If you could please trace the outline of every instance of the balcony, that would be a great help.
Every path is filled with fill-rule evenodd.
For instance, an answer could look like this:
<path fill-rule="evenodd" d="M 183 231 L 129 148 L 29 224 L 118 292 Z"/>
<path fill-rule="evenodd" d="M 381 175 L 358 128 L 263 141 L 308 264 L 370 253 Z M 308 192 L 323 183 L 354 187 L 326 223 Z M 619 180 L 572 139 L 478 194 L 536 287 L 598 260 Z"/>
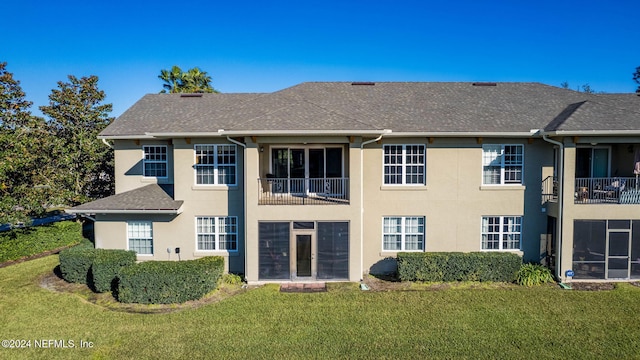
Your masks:
<path fill-rule="evenodd" d="M 349 178 L 282 178 L 268 177 L 258 179 L 259 205 L 349 205 L 349 199 L 348 192 L 349 186 Z"/>
<path fill-rule="evenodd" d="M 640 204 L 640 185 L 636 177 L 611 177 L 607 178 L 576 178 L 575 183 L 574 204 Z"/>

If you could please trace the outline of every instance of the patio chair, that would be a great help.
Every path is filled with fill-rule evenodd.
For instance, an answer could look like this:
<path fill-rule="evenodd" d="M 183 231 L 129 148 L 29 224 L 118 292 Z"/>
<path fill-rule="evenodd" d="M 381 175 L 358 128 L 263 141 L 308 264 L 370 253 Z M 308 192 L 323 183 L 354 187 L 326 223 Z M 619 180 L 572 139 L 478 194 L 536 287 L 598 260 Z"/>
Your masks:
<path fill-rule="evenodd" d="M 603 200 L 608 201 L 613 201 L 617 202 L 621 192 L 625 190 L 626 180 L 624 179 L 615 178 L 609 185 L 604 186 L 602 190 L 595 190 L 594 192 L 598 193 Z"/>

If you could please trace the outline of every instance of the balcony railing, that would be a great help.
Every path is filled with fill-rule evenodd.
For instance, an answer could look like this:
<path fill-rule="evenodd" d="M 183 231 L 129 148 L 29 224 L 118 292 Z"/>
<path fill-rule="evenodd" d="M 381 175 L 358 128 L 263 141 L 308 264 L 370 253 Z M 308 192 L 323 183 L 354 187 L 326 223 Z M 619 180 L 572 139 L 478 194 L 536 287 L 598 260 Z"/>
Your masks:
<path fill-rule="evenodd" d="M 576 204 L 600 204 L 605 203 L 628 204 L 640 204 L 640 185 L 635 177 L 615 177 L 611 178 L 576 178 L 575 183 L 575 189 L 574 198 Z"/>
<path fill-rule="evenodd" d="M 549 176 L 543 180 L 542 185 L 541 191 L 542 197 L 542 202 L 543 204 L 549 201 L 556 201 L 558 197 L 558 186 L 557 177 Z"/>
<path fill-rule="evenodd" d="M 259 194 L 258 205 L 340 205 L 349 204 L 349 199 L 348 195 L 349 183 L 348 178 L 280 178 L 269 177 L 267 178 L 258 178 Z"/>

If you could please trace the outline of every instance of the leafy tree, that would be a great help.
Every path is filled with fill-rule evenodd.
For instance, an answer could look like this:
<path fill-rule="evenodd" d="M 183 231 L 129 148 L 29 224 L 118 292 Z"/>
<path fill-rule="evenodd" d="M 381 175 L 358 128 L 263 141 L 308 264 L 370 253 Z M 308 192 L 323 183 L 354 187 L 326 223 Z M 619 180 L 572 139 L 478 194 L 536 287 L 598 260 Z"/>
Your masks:
<path fill-rule="evenodd" d="M 636 93 L 640 94 L 640 66 L 639 67 L 638 66 L 633 74 L 633 80 L 637 83 L 639 84 L 638 88 L 636 89 Z"/>
<path fill-rule="evenodd" d="M 174 65 L 171 69 L 167 70 L 163 69 L 158 77 L 160 79 L 164 81 L 162 93 L 217 93 L 218 91 L 213 88 L 211 84 L 212 79 L 206 72 L 202 71 L 197 67 L 190 69 L 185 73 L 179 66 Z"/>
<path fill-rule="evenodd" d="M 31 115 L 30 108 L 33 104 L 25 99 L 25 94 L 20 86 L 20 82 L 14 79 L 12 74 L 6 70 L 6 62 L 1 62 L 0 67 L 0 223 L 28 222 L 31 216 L 37 216 L 45 211 L 52 193 L 50 185 L 50 163 L 48 155 L 51 148 L 50 135 L 43 119 Z"/>
<path fill-rule="evenodd" d="M 56 167 L 54 187 L 65 205 L 75 205 L 93 199 L 111 195 L 113 191 L 113 151 L 97 138 L 98 133 L 111 123 L 113 119 L 107 115 L 112 109 L 112 104 L 102 104 L 106 96 L 104 91 L 98 89 L 98 76 L 83 77 L 79 79 L 72 75 L 68 75 L 69 82 L 58 82 L 58 89 L 53 89 L 49 97 L 49 106 L 40 106 L 40 110 L 49 118 L 47 125 L 53 137 L 52 162 Z"/>
<path fill-rule="evenodd" d="M 592 94 L 597 92 L 593 89 L 592 89 L 588 83 L 586 83 L 576 88 L 576 91 L 581 92 Z M 570 89 L 570 86 L 568 82 L 566 81 L 565 81 L 560 84 L 560 87 L 566 89 Z"/>

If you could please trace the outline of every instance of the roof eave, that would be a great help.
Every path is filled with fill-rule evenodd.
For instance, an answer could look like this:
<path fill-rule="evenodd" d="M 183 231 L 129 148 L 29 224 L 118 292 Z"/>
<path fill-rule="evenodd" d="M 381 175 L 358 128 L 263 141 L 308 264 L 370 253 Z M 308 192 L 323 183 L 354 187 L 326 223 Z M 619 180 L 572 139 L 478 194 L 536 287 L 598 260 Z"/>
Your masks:
<path fill-rule="evenodd" d="M 107 209 L 109 210 L 101 209 L 65 209 L 65 213 L 76 214 L 84 214 L 88 215 L 93 214 L 144 214 L 167 215 L 177 215 L 182 213 L 182 206 L 178 209 Z"/>
<path fill-rule="evenodd" d="M 640 136 L 640 130 L 558 130 L 554 131 L 548 131 L 543 133 L 549 136 Z"/>
<path fill-rule="evenodd" d="M 386 136 L 391 137 L 458 137 L 512 137 L 514 138 L 531 137 L 537 134 L 528 131 L 526 132 L 459 132 L 451 131 L 449 132 L 393 132 Z"/>

